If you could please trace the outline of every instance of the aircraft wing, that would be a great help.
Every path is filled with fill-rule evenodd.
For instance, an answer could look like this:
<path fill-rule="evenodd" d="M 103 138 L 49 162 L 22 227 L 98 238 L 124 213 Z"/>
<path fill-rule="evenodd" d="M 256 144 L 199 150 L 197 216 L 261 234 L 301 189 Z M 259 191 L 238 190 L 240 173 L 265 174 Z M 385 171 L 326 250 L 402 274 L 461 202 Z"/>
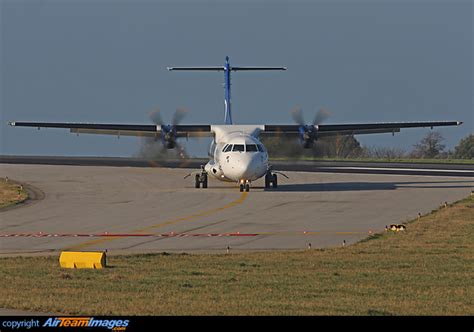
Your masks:
<path fill-rule="evenodd" d="M 107 124 L 85 123 L 60 123 L 38 122 L 9 122 L 11 126 L 23 127 L 46 128 L 60 128 L 69 129 L 71 133 L 84 134 L 101 134 L 119 136 L 136 136 L 159 137 L 163 131 L 168 132 L 171 130 L 176 130 L 175 137 L 211 137 L 215 134 L 210 125 L 177 125 L 173 126 L 130 124 Z M 296 136 L 301 135 L 301 131 L 314 130 L 318 138 L 319 137 L 342 135 L 377 134 L 378 133 L 393 133 L 398 132 L 403 128 L 415 128 L 426 127 L 431 128 L 441 126 L 454 126 L 462 124 L 462 122 L 456 121 L 433 121 L 431 122 L 404 122 L 382 123 L 340 124 L 316 125 L 315 126 L 309 125 L 303 127 L 299 125 L 268 125 L 260 126 L 260 136 Z"/>
<path fill-rule="evenodd" d="M 442 126 L 457 126 L 463 123 L 459 121 L 433 121 L 429 122 L 403 122 L 381 123 L 340 124 L 312 125 L 301 127 L 300 125 L 265 125 L 263 130 L 261 131 L 260 136 L 296 136 L 301 134 L 302 127 L 303 128 L 303 130 L 313 127 L 318 137 L 342 135 L 376 134 L 379 133 L 389 133 L 400 132 L 401 129 L 408 128 L 418 128 L 425 127 L 430 128 Z"/>
<path fill-rule="evenodd" d="M 159 137 L 162 132 L 162 127 L 168 127 L 166 128 L 169 132 L 171 126 L 152 125 L 130 124 L 106 124 L 84 123 L 60 123 L 38 122 L 9 122 L 11 126 L 21 127 L 48 128 L 59 128 L 70 129 L 70 132 L 84 134 L 100 134 L 120 136 L 134 136 Z M 176 137 L 200 137 L 213 136 L 210 125 L 177 125 L 173 126 L 176 131 Z"/>

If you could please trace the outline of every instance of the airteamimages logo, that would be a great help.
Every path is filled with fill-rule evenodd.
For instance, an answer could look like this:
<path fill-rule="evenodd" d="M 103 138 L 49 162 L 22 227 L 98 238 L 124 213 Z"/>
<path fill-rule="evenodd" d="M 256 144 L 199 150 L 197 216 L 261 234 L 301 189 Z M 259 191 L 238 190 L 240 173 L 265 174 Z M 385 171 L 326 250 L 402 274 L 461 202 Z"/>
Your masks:
<path fill-rule="evenodd" d="M 106 328 L 115 331 L 125 331 L 129 324 L 129 320 L 103 319 L 97 319 L 93 317 L 55 317 L 53 318 L 48 318 L 42 327 L 67 327 L 79 327 Z"/>

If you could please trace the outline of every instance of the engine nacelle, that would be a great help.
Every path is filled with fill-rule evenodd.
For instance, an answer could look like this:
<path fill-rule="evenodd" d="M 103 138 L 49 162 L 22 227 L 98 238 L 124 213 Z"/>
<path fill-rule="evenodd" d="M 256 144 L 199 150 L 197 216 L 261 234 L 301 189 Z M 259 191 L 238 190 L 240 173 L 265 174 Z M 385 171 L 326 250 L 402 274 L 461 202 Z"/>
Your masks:
<path fill-rule="evenodd" d="M 304 148 L 308 149 L 313 147 L 314 143 L 317 139 L 317 130 L 315 126 L 309 125 L 305 125 L 307 126 L 300 126 L 299 129 L 299 138 L 301 143 Z"/>
<path fill-rule="evenodd" d="M 174 149 L 176 146 L 176 128 L 175 126 L 167 125 L 162 125 L 161 128 L 161 134 L 162 142 L 163 146 L 167 149 Z"/>

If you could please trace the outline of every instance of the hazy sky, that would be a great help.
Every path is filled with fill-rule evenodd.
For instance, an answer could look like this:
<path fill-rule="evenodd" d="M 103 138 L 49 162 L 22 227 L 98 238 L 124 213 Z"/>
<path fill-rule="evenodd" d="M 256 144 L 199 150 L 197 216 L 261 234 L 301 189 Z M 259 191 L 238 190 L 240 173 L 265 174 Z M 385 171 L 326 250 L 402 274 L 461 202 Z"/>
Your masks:
<path fill-rule="evenodd" d="M 6 125 L 8 121 L 92 122 L 113 123 L 149 123 L 147 113 L 159 106 L 167 121 L 178 106 L 191 110 L 184 123 L 223 123 L 223 73 L 199 73 L 167 72 L 166 66 L 195 65 L 222 65 L 227 54 L 234 65 L 288 66 L 287 72 L 239 72 L 233 74 L 233 118 L 235 123 L 291 123 L 290 110 L 296 106 L 302 107 L 309 122 L 318 108 L 325 107 L 333 113 L 326 123 L 445 120 L 465 121 L 462 126 L 440 129 L 448 148 L 453 148 L 460 139 L 474 131 L 473 78 L 473 1 L 467 1 L 260 1 L 149 1 L 69 0 L 43 1 L 0 0 L 1 18 L 0 154 L 130 156 L 137 152 L 140 142 L 138 138 L 120 138 L 98 135 L 72 135 L 68 130 L 52 129 L 13 128 Z M 387 134 L 356 136 L 364 145 L 393 146 L 410 150 L 430 129 L 407 129 L 394 136 Z M 203 141 L 191 145 L 196 154 L 204 155 L 207 147 Z"/>

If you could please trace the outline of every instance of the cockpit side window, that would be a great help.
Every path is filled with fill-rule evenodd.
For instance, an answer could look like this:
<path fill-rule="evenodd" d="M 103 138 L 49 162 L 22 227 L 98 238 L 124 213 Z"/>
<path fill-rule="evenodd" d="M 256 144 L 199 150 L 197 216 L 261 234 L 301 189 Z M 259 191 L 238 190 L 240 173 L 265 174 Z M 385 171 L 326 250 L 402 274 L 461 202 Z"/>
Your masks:
<path fill-rule="evenodd" d="M 257 147 L 258 147 L 258 151 L 263 152 L 265 152 L 265 150 L 263 146 L 264 145 L 258 144 Z"/>
<path fill-rule="evenodd" d="M 242 144 L 234 144 L 232 151 L 237 151 L 244 152 L 244 147 L 246 147 Z"/>
<path fill-rule="evenodd" d="M 224 150 L 224 152 L 228 152 L 232 150 L 233 145 L 232 144 L 228 144 L 228 146 L 227 144 Z"/>
<path fill-rule="evenodd" d="M 254 144 L 247 144 L 246 147 L 246 152 L 257 152 L 257 146 Z"/>
<path fill-rule="evenodd" d="M 228 145 L 227 143 L 223 148 L 222 151 L 223 152 L 224 152 Z"/>

